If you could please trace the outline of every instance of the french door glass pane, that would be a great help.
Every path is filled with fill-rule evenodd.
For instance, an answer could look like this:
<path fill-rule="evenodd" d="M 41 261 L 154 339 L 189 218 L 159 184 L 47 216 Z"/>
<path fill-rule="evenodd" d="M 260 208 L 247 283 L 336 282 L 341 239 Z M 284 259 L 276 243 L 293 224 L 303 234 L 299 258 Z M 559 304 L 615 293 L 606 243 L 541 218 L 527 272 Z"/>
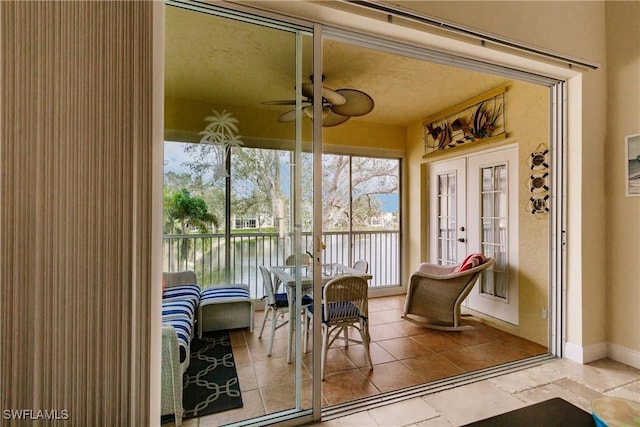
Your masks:
<path fill-rule="evenodd" d="M 457 199 L 456 190 L 457 178 L 455 172 L 439 175 L 438 197 L 439 203 L 438 222 L 440 227 L 438 240 L 439 254 L 438 262 L 442 265 L 452 265 L 457 262 L 456 239 L 456 234 L 457 220 L 456 213 Z"/>
<path fill-rule="evenodd" d="M 481 210 L 482 236 L 482 246 L 484 254 L 489 257 L 495 258 L 495 265 L 489 270 L 484 272 L 481 277 L 481 293 L 501 299 L 507 299 L 507 262 L 506 258 L 507 248 L 507 200 L 508 196 L 507 179 L 507 169 L 505 164 L 481 168 L 482 184 Z"/>

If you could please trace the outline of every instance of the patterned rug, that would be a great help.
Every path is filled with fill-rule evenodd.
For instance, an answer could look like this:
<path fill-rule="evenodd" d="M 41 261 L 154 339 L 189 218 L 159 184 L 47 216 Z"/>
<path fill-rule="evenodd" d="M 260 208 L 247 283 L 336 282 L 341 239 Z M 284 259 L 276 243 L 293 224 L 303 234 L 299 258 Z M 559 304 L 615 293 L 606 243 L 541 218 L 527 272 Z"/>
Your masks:
<path fill-rule="evenodd" d="M 228 331 L 205 332 L 201 341 L 196 335 L 191 342 L 191 360 L 183 379 L 183 405 L 185 410 L 184 419 L 193 418 L 216 413 L 244 406 L 242 398 Z"/>

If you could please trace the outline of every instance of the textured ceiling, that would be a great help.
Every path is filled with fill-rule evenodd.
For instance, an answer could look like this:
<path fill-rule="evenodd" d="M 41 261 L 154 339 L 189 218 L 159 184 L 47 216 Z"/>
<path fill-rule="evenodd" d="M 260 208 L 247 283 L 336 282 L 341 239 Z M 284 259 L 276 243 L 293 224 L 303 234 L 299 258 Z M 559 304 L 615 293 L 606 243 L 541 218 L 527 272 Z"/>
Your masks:
<path fill-rule="evenodd" d="M 265 100 L 291 99 L 294 95 L 295 77 L 295 37 L 292 33 L 277 29 L 263 27 L 168 6 L 166 14 L 165 93 L 166 97 L 188 99 L 220 105 L 273 109 L 284 113 L 289 107 L 262 105 Z M 416 122 L 447 107 L 458 103 L 505 83 L 504 78 L 392 54 L 326 39 L 323 44 L 324 86 L 335 89 L 354 88 L 368 93 L 375 100 L 375 109 L 369 114 L 352 120 L 404 126 Z M 303 37 L 303 77 L 308 78 L 311 68 L 311 37 Z"/>

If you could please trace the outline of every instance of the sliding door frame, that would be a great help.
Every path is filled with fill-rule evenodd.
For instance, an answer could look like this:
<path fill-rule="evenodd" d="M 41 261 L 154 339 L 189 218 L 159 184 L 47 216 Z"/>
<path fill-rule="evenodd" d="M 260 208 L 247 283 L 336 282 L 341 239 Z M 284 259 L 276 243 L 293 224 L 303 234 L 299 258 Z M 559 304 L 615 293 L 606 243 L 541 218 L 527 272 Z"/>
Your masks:
<path fill-rule="evenodd" d="M 567 101 L 566 86 L 568 77 L 554 77 L 511 67 L 434 50 L 402 40 L 398 40 L 399 36 L 376 36 L 318 22 L 308 21 L 284 15 L 280 13 L 232 3 L 216 5 L 185 1 L 171 0 L 166 3 L 209 13 L 214 10 L 226 17 L 236 18 L 241 14 L 254 14 L 261 23 L 263 19 L 299 25 L 313 31 L 314 61 L 313 68 L 316 75 L 322 75 L 322 40 L 328 38 L 388 52 L 455 67 L 465 68 L 519 80 L 548 87 L 551 95 L 549 140 L 552 154 L 552 176 L 550 192 L 551 198 L 549 300 L 550 308 L 549 337 L 549 350 L 552 356 L 562 357 L 565 336 L 566 284 L 567 268 L 565 238 L 566 234 L 567 190 L 566 164 L 567 160 Z M 237 425 L 297 425 L 319 420 L 322 416 L 327 419 L 442 390 L 504 373 L 505 369 L 488 372 L 482 372 L 465 379 L 458 378 L 446 384 L 425 385 L 382 395 L 323 410 L 321 406 L 321 383 L 318 376 L 313 376 L 313 389 L 312 410 L 292 410 L 245 421 Z M 319 263 L 320 240 L 322 233 L 321 191 L 322 187 L 321 179 L 314 179 L 314 194 L 313 225 L 315 262 Z M 322 157 L 322 131 L 321 120 L 314 120 L 313 133 L 314 177 L 321 177 L 321 162 L 316 160 Z M 314 117 L 321 117 L 321 81 L 317 78 L 314 82 Z M 314 292 L 321 292 L 320 269 L 315 268 Z M 320 372 L 320 356 L 318 352 L 313 352 L 313 372 Z M 320 333 L 313 333 L 314 348 L 320 348 Z M 320 319 L 316 315 L 313 320 L 313 330 L 320 331 Z M 402 200 L 408 193 L 408 188 L 401 188 Z M 315 310 L 320 310 L 320 302 L 318 298 L 314 303 Z M 401 271 L 409 271 L 406 265 L 401 265 Z M 407 253 L 407 248 L 402 246 L 401 253 Z M 404 246 L 408 240 L 401 238 Z M 405 185 L 406 180 L 401 180 L 401 185 Z M 401 200 L 402 207 L 407 201 Z M 404 216 L 408 210 L 403 208 Z"/>

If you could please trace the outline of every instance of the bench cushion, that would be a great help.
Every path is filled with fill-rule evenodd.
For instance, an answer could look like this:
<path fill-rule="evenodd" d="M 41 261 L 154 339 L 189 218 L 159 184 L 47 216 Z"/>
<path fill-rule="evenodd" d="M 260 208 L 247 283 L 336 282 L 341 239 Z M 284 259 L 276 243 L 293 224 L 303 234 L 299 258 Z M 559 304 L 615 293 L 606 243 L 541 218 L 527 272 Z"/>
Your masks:
<path fill-rule="evenodd" d="M 253 328 L 253 301 L 250 296 L 249 286 L 241 284 L 229 284 L 207 288 L 202 291 L 200 297 L 200 304 L 198 310 L 198 333 L 201 337 L 203 332 L 227 329 L 243 328 L 248 327 L 252 332 Z"/>
<path fill-rule="evenodd" d="M 211 287 L 203 290 L 200 295 L 200 304 L 205 305 L 208 303 L 223 302 L 223 300 L 234 299 L 242 299 L 249 298 L 250 294 L 248 289 L 245 287 Z"/>

